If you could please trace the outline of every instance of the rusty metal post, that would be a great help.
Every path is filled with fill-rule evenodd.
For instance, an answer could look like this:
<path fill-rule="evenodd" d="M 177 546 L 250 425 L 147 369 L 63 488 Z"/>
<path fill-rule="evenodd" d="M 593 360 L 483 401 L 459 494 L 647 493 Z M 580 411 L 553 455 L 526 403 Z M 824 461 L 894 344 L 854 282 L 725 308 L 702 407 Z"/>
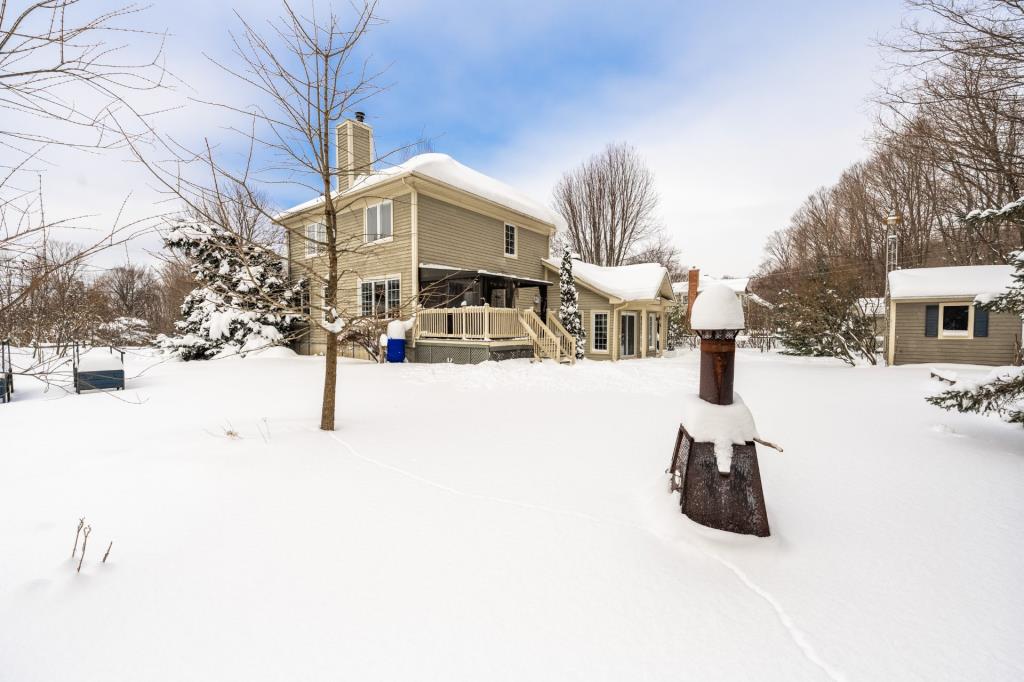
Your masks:
<path fill-rule="evenodd" d="M 751 441 L 732 445 L 731 461 L 728 473 L 720 470 L 716 442 L 697 441 L 690 433 L 699 426 L 695 424 L 680 424 L 672 459 L 668 470 L 671 475 L 670 490 L 680 492 L 680 510 L 692 520 L 705 526 L 735 533 L 767 537 L 770 533 L 755 443 Z M 701 324 L 714 325 L 719 328 L 696 327 L 694 331 L 701 337 L 699 399 L 726 410 L 725 406 L 734 405 L 735 338 L 744 325 L 742 309 L 736 296 L 719 284 L 717 289 L 708 289 L 701 296 L 701 302 L 710 296 L 711 305 L 724 306 L 726 314 L 700 316 Z M 730 409 L 741 414 L 747 409 L 740 404 Z"/>
<path fill-rule="evenodd" d="M 701 351 L 699 397 L 707 402 L 718 405 L 731 405 L 733 401 L 733 392 L 735 357 L 735 338 L 713 338 L 714 333 L 701 333 Z"/>

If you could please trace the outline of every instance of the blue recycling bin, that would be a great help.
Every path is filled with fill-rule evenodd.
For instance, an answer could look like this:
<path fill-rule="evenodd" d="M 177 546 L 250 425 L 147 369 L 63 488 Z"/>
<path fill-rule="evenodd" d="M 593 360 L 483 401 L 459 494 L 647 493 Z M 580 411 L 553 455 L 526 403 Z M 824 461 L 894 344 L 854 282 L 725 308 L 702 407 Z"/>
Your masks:
<path fill-rule="evenodd" d="M 387 362 L 392 363 L 401 363 L 405 361 L 406 341 L 405 339 L 393 339 L 389 338 L 387 343 L 386 358 Z"/>

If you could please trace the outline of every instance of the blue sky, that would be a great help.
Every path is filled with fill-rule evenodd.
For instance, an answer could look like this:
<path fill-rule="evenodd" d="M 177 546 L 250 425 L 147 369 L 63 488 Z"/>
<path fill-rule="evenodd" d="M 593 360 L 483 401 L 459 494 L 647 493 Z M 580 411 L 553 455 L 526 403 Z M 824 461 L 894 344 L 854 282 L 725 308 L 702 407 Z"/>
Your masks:
<path fill-rule="evenodd" d="M 906 10 L 895 0 L 856 2 L 651 2 L 637 3 L 384 0 L 378 11 L 388 21 L 374 29 L 365 47 L 391 87 L 363 107 L 376 131 L 378 152 L 427 137 L 436 149 L 548 201 L 557 176 L 612 141 L 634 144 L 658 176 L 662 218 L 683 253 L 683 260 L 714 274 L 746 274 L 758 264 L 766 235 L 782 226 L 808 193 L 836 179 L 843 167 L 863 156 L 872 113 L 865 101 L 882 75 L 874 37 L 894 29 Z M 235 27 L 234 6 L 255 24 L 278 13 L 276 0 L 232 3 L 158 0 L 140 19 L 150 29 L 169 32 L 167 65 L 202 97 L 247 95 L 206 63 L 201 53 L 227 56 L 227 29 Z M 125 169 L 120 159 L 89 160 L 91 173 L 78 168 L 63 201 L 86 205 L 100 214 L 130 191 L 139 211 L 149 195 L 138 172 Z M 190 105 L 169 124 L 181 138 L 217 137 L 219 120 L 207 110 Z M 291 192 L 273 197 L 282 205 L 306 199 Z"/>

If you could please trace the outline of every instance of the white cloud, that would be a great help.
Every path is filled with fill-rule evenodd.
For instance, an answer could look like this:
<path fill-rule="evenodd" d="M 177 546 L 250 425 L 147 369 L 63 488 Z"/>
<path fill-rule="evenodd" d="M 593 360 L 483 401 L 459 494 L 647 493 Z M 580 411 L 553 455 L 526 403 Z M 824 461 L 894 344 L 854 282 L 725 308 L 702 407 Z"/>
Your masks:
<path fill-rule="evenodd" d="M 657 176 L 663 219 L 683 253 L 683 260 L 716 274 L 747 274 L 759 263 L 766 236 L 784 225 L 803 199 L 817 187 L 834 181 L 844 167 L 862 157 L 871 116 L 864 99 L 871 94 L 879 56 L 869 41 L 872 23 L 854 26 L 837 21 L 828 32 L 777 34 L 767 50 L 708 78 L 693 78 L 691 60 L 714 62 L 707 54 L 691 53 L 646 77 L 602 84 L 583 101 L 569 101 L 528 121 L 510 143 L 489 157 L 489 171 L 545 199 L 559 175 L 612 141 L 626 141 L 637 147 Z M 702 52 L 714 48 L 712 44 L 701 46 Z"/>

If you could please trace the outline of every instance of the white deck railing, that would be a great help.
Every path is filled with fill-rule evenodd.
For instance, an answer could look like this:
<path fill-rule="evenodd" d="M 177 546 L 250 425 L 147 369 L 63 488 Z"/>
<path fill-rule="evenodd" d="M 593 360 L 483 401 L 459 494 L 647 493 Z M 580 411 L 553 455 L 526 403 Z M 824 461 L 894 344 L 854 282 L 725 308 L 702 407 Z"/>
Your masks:
<path fill-rule="evenodd" d="M 455 308 L 429 308 L 418 310 L 416 317 L 416 330 L 417 338 L 439 338 L 485 340 L 527 338 L 527 333 L 520 320 L 519 311 L 514 308 L 502 308 L 487 306 L 463 306 Z"/>

